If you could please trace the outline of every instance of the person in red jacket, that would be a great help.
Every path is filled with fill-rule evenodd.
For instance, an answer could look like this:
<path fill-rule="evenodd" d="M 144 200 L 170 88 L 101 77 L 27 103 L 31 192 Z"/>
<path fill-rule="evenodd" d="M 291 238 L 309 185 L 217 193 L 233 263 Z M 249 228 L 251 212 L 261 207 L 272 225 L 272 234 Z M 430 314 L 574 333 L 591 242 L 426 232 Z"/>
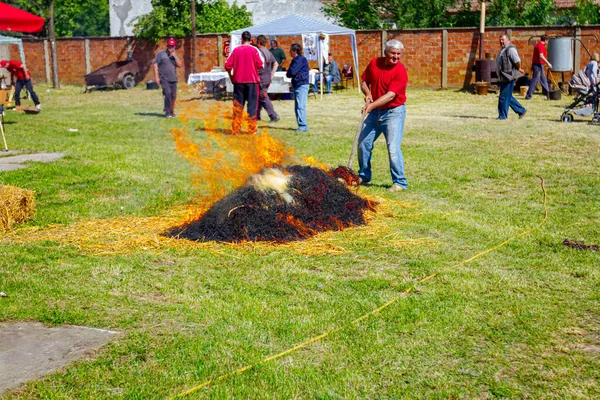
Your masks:
<path fill-rule="evenodd" d="M 526 100 L 530 100 L 538 84 L 541 83 L 544 92 L 547 99 L 549 96 L 549 89 L 547 79 L 544 70 L 544 65 L 547 65 L 549 69 L 552 69 L 552 65 L 548 60 L 546 46 L 549 41 L 549 37 L 546 35 L 542 35 L 540 41 L 535 45 L 532 60 L 532 70 L 533 76 L 530 83 L 528 91 L 525 98 Z"/>
<path fill-rule="evenodd" d="M 257 125 L 256 125 L 260 87 L 260 78 L 258 70 L 262 69 L 264 64 L 258 49 L 252 45 L 250 32 L 244 31 L 241 36 L 242 44 L 234 49 L 231 53 L 225 64 L 225 68 L 228 72 L 234 87 L 234 102 L 232 124 L 232 133 L 237 135 L 240 131 L 244 105 L 247 101 L 247 110 L 249 117 L 249 133 L 254 135 L 257 131 Z"/>
<path fill-rule="evenodd" d="M 404 126 L 406 115 L 406 90 L 408 82 L 408 75 L 405 67 L 400 60 L 405 46 L 398 40 L 392 39 L 385 44 L 385 56 L 371 59 L 361 77 L 361 89 L 365 97 L 365 104 L 363 108 L 363 114 L 368 114 L 364 121 L 359 138 L 358 146 L 359 176 L 361 185 L 370 185 L 372 174 L 371 168 L 372 152 L 375 140 L 383 133 L 387 145 L 392 185 L 388 191 L 395 192 L 402 191 L 408 188 L 407 180 L 404 174 L 404 159 L 401 147 L 404 131 Z"/>
<path fill-rule="evenodd" d="M 20 98 L 20 94 L 23 87 L 27 89 L 30 94 L 33 101 L 38 110 L 41 110 L 41 105 L 37 94 L 34 92 L 31 80 L 31 75 L 25 65 L 20 62 L 13 60 L 0 60 L 0 68 L 6 68 L 11 74 L 11 83 L 15 85 L 15 106 L 21 106 Z"/>

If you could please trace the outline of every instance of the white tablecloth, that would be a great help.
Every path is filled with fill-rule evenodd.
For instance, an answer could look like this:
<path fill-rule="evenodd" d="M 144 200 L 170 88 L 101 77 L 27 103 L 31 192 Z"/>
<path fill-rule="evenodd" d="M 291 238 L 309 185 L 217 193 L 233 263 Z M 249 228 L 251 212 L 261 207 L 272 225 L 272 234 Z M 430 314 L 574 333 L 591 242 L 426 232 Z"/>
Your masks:
<path fill-rule="evenodd" d="M 212 90 L 213 86 L 224 80 L 227 92 L 232 93 L 233 91 L 233 86 L 227 72 L 203 72 L 201 73 L 189 74 L 187 84 L 192 85 L 198 82 L 205 82 L 207 90 Z M 268 93 L 289 93 L 290 91 L 291 78 L 286 78 L 286 71 L 279 71 L 274 74 Z M 312 86 L 315 81 L 315 70 L 309 70 L 309 82 Z"/>
<path fill-rule="evenodd" d="M 277 71 L 279 72 L 275 72 L 273 79 L 277 78 L 282 79 L 286 82 L 291 83 L 291 78 L 287 78 L 286 75 L 286 71 Z M 316 72 L 317 74 L 318 70 L 309 70 L 309 84 L 314 84 L 315 80 Z"/>
<path fill-rule="evenodd" d="M 188 78 L 188 84 L 193 84 L 200 81 L 205 81 L 203 82 L 212 81 L 218 81 L 222 79 L 228 79 L 228 72 L 203 72 L 199 73 L 190 74 Z"/>
<path fill-rule="evenodd" d="M 274 74 L 270 87 L 269 88 L 268 93 L 290 93 L 290 87 L 291 79 L 285 76 L 286 72 L 284 71 L 279 71 Z"/>

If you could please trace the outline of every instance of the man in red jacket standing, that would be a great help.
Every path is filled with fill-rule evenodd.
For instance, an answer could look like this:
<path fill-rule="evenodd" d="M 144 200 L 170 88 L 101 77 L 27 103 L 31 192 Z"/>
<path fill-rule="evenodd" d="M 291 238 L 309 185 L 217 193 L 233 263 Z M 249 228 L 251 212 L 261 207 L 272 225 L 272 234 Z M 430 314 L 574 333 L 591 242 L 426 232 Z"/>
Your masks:
<path fill-rule="evenodd" d="M 23 87 L 24 87 L 28 90 L 35 105 L 38 110 L 41 110 L 41 106 L 38 97 L 34 91 L 31 79 L 31 75 L 26 66 L 19 62 L 14 60 L 0 60 L 0 68 L 6 68 L 11 74 L 11 83 L 15 84 L 15 106 L 21 106 L 20 98 L 20 94 Z"/>
<path fill-rule="evenodd" d="M 259 50 L 251 44 L 251 32 L 245 31 L 241 34 L 242 44 L 234 49 L 231 53 L 225 64 L 225 68 L 228 72 L 234 87 L 234 101 L 232 125 L 232 133 L 236 134 L 240 133 L 244 105 L 247 101 L 247 110 L 249 117 L 248 125 L 250 134 L 256 134 L 257 130 L 257 123 L 256 125 L 260 87 L 260 79 L 258 70 L 263 68 L 263 62 Z"/>
<path fill-rule="evenodd" d="M 362 108 L 364 113 L 368 113 L 361 131 L 358 144 L 359 177 L 362 185 L 369 185 L 372 177 L 371 164 L 371 156 L 375 140 L 383 133 L 387 145 L 392 185 L 388 191 L 395 192 L 402 191 L 408 188 L 407 180 L 404 174 L 404 160 L 401 147 L 404 131 L 404 124 L 406 116 L 406 92 L 408 77 L 406 69 L 400 60 L 404 47 L 400 41 L 394 39 L 387 42 L 385 48 L 385 56 L 372 59 L 361 76 L 361 89 L 365 96 L 366 105 Z"/>

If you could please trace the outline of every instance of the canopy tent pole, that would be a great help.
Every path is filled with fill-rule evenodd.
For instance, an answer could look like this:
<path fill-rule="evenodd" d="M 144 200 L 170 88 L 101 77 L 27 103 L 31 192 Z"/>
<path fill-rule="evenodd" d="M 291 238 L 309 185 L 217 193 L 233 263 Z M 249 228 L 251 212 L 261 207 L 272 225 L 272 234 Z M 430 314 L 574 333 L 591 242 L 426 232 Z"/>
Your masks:
<path fill-rule="evenodd" d="M 25 64 L 25 55 L 22 43 L 22 41 L 19 41 L 18 46 L 21 59 L 23 64 Z"/>
<path fill-rule="evenodd" d="M 0 34 L 0 44 L 16 44 L 18 47 L 21 60 L 22 63 L 25 64 L 25 55 L 22 40 L 20 39 L 10 37 L 2 36 Z"/>
<path fill-rule="evenodd" d="M 324 68 L 323 64 L 322 45 L 322 41 L 320 37 L 320 32 L 317 36 L 317 54 L 318 60 L 319 76 L 315 79 L 319 79 L 319 86 L 320 98 L 322 101 L 323 95 L 323 70 Z"/>

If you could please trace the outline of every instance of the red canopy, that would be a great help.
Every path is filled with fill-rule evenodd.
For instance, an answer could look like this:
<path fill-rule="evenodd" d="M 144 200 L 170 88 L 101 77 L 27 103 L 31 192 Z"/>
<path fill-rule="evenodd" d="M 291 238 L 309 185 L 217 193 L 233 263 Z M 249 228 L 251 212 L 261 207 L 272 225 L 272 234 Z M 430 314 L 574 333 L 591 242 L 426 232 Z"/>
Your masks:
<path fill-rule="evenodd" d="M 43 18 L 20 9 L 18 9 L 7 4 L 0 2 L 0 31 L 12 31 L 33 33 L 41 31 L 43 28 L 45 20 Z"/>

